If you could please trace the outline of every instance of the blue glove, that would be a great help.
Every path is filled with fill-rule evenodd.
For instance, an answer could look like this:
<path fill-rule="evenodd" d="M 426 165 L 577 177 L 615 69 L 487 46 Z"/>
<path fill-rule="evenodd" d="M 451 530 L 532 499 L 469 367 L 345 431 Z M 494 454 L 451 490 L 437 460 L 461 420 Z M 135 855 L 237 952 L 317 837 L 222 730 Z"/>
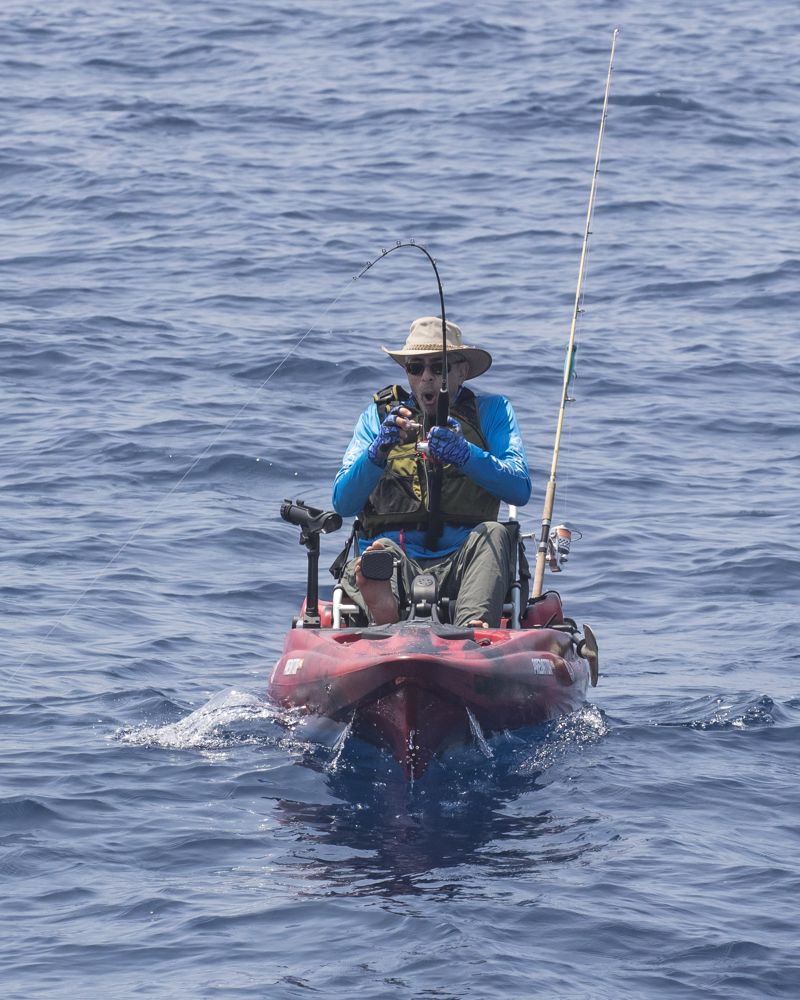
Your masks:
<path fill-rule="evenodd" d="M 441 462 L 460 467 L 466 464 L 470 456 L 469 444 L 463 435 L 460 423 L 454 417 L 448 417 L 448 428 L 436 426 L 431 430 L 428 438 L 429 454 Z"/>
<path fill-rule="evenodd" d="M 398 402 L 389 412 L 380 427 L 379 434 L 368 447 L 368 457 L 375 464 L 381 466 L 385 465 L 389 451 L 400 442 L 400 430 L 395 421 L 401 407 L 407 404 Z"/>

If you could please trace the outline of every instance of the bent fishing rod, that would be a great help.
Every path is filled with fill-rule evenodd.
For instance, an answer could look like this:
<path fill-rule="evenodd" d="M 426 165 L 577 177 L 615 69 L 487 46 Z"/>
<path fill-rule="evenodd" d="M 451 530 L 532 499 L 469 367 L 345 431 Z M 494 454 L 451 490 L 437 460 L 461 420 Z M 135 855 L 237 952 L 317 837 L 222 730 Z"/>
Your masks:
<path fill-rule="evenodd" d="M 609 98 L 614 58 L 619 29 L 615 29 L 613 34 L 599 129 L 583 239 L 581 250 L 577 284 L 566 355 L 562 388 L 550 474 L 546 492 L 542 517 L 540 538 L 536 558 L 532 594 L 534 598 L 541 596 L 549 543 L 556 488 L 556 475 L 569 386 L 574 370 L 576 329 L 582 301 L 589 239 L 596 195 L 597 183 Z"/>
<path fill-rule="evenodd" d="M 419 250 L 426 256 L 434 270 L 437 283 L 440 302 L 442 339 L 441 360 L 441 382 L 437 401 L 435 425 L 444 428 L 448 427 L 449 407 L 448 366 L 447 355 L 446 317 L 443 288 L 436 261 L 426 248 L 412 240 L 405 242 L 399 241 L 391 248 L 382 250 L 381 255 L 373 261 L 369 261 L 355 279 L 362 277 L 379 260 L 398 249 L 411 248 Z M 442 475 L 442 464 L 426 453 L 428 526 L 426 533 L 425 544 L 428 549 L 433 549 L 442 529 L 441 505 Z"/>
<path fill-rule="evenodd" d="M 434 271 L 437 283 L 440 302 L 442 338 L 442 361 L 441 384 L 437 401 L 436 420 L 436 426 L 447 427 L 447 421 L 449 414 L 449 399 L 447 361 L 446 315 L 443 288 L 436 261 L 427 249 L 413 240 L 397 241 L 395 245 L 388 249 L 383 249 L 379 257 L 372 261 L 368 261 L 362 270 L 355 276 L 354 280 L 358 280 L 378 262 L 389 254 L 397 250 L 405 248 L 411 248 L 421 251 L 428 259 Z"/>

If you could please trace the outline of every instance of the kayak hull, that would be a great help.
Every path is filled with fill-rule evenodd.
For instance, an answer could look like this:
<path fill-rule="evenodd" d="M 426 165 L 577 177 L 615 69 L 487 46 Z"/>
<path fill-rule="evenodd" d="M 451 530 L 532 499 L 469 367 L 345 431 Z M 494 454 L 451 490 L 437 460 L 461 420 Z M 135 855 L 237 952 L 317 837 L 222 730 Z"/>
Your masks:
<path fill-rule="evenodd" d="M 448 747 L 466 744 L 477 737 L 542 723 L 579 708 L 584 703 L 591 673 L 589 662 L 577 654 L 573 633 L 562 627 L 472 630 L 438 626 L 428 620 L 359 629 L 293 629 L 287 636 L 283 653 L 270 674 L 268 694 L 278 704 L 350 726 L 353 734 L 393 755 L 409 777 L 421 777 L 434 757 Z"/>

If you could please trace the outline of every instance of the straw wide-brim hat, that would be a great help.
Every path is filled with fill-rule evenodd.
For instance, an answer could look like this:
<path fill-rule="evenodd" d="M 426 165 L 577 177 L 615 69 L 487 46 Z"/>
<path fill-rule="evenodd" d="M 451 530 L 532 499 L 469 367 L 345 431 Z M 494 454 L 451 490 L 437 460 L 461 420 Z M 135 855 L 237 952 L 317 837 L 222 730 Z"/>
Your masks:
<path fill-rule="evenodd" d="M 409 335 L 403 347 L 398 350 L 382 349 L 399 364 L 404 366 L 407 360 L 416 356 L 425 356 L 442 352 L 442 321 L 440 317 L 421 317 L 411 324 Z M 483 349 L 464 345 L 461 328 L 447 320 L 446 325 L 446 342 L 448 354 L 452 352 L 468 362 L 469 368 L 467 379 L 476 377 L 486 372 L 492 363 L 491 355 Z"/>

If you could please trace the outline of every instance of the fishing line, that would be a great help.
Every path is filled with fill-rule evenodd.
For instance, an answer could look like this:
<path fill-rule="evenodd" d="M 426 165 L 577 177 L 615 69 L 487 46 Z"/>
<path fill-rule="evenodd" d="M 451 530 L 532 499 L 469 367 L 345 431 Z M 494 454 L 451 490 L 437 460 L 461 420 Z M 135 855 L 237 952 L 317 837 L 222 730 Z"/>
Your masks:
<path fill-rule="evenodd" d="M 95 575 L 69 607 L 65 610 L 44 636 L 28 653 L 7 679 L 10 683 L 36 654 L 43 651 L 45 645 L 55 630 L 65 623 L 87 595 L 147 526 L 182 485 L 201 462 L 254 402 L 262 391 L 312 333 L 316 332 L 329 312 L 341 299 L 353 281 L 372 266 L 372 261 L 361 273 L 348 280 L 339 293 L 335 296 L 305 333 L 296 341 L 268 375 L 195 459 L 163 497 L 148 512 L 111 557 Z"/>
<path fill-rule="evenodd" d="M 44 651 L 44 647 L 56 629 L 63 625 L 84 600 L 86 596 L 148 525 L 188 478 L 200 463 L 248 409 L 268 384 L 309 337 L 313 333 L 317 331 L 332 308 L 341 300 L 348 288 L 370 270 L 380 259 L 401 248 L 411 247 L 423 252 L 430 262 L 436 275 L 442 314 L 443 352 L 446 361 L 445 322 L 445 312 L 443 288 L 435 260 L 425 247 L 411 239 L 405 241 L 397 241 L 394 246 L 382 250 L 380 256 L 367 262 L 360 272 L 352 276 L 301 337 L 297 339 L 280 361 L 207 445 L 195 458 L 176 482 L 126 538 L 109 560 L 98 571 L 74 601 L 48 630 L 44 636 L 26 655 L 6 681 L 11 682 L 36 654 Z M 446 391 L 446 363 L 443 368 Z"/>

